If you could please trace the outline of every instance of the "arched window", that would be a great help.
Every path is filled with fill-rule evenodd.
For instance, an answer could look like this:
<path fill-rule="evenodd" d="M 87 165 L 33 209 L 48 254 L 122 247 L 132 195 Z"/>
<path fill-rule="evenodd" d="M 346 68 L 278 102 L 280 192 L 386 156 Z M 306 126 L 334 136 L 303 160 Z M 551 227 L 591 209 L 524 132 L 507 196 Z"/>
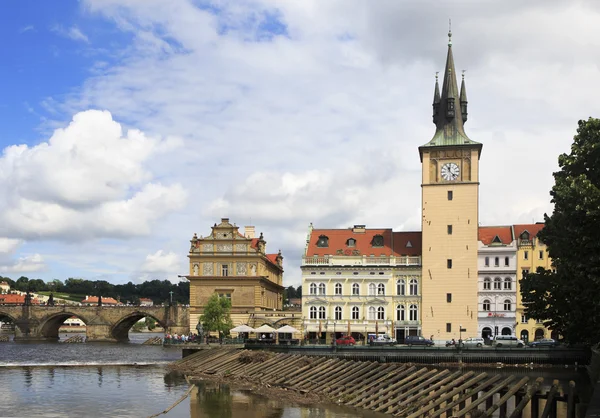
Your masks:
<path fill-rule="evenodd" d="M 413 321 L 417 321 L 418 319 L 418 309 L 417 305 L 414 305 L 414 304 L 409 307 L 409 320 Z"/>
<path fill-rule="evenodd" d="M 312 295 L 316 295 L 317 293 L 317 285 L 315 283 L 311 283 L 309 287 L 309 294 Z"/>
<path fill-rule="evenodd" d="M 501 278 L 497 277 L 494 280 L 494 290 L 501 290 Z"/>
<path fill-rule="evenodd" d="M 369 291 L 369 295 L 372 296 L 376 295 L 376 285 L 374 283 L 370 283 L 368 287 Z"/>
<path fill-rule="evenodd" d="M 369 307 L 368 312 L 368 316 L 369 320 L 375 320 L 376 318 L 376 311 L 375 307 Z"/>
<path fill-rule="evenodd" d="M 405 315 L 405 306 L 403 305 L 398 305 L 396 309 L 396 320 L 399 321 L 405 321 L 406 316 Z"/>
<path fill-rule="evenodd" d="M 540 339 L 544 338 L 544 329 L 541 329 L 539 328 L 535 330 L 534 338 L 537 340 L 538 339 Z"/>
<path fill-rule="evenodd" d="M 379 283 L 377 287 L 377 294 L 380 295 L 385 295 L 385 285 L 383 283 Z"/>
<path fill-rule="evenodd" d="M 384 245 L 384 239 L 382 235 L 375 235 L 373 238 L 371 243 L 372 247 L 383 247 Z"/>
<path fill-rule="evenodd" d="M 319 295 L 325 295 L 326 293 L 326 287 L 324 283 L 321 283 L 318 285 Z"/>
<path fill-rule="evenodd" d="M 485 277 L 487 278 L 484 278 L 483 286 L 483 290 L 491 290 L 491 279 L 489 277 Z"/>
<path fill-rule="evenodd" d="M 504 310 L 507 311 L 511 311 L 511 301 L 507 299 L 505 300 L 504 301 Z"/>
<path fill-rule="evenodd" d="M 320 306 L 322 307 L 319 307 L 319 319 L 326 319 L 326 310 L 324 306 Z"/>
<path fill-rule="evenodd" d="M 504 290 L 511 290 L 512 288 L 512 282 L 511 278 L 508 277 L 504 279 Z"/>
<path fill-rule="evenodd" d="M 490 311 L 491 309 L 491 304 L 490 300 L 487 300 L 487 299 L 483 301 L 483 311 Z"/>
<path fill-rule="evenodd" d="M 355 295 L 359 295 L 360 293 L 360 287 L 358 283 L 354 283 L 352 286 L 352 294 Z"/>
<path fill-rule="evenodd" d="M 377 319 L 380 320 L 384 320 L 385 318 L 385 312 L 384 307 L 378 307 L 377 310 Z"/>
<path fill-rule="evenodd" d="M 342 284 L 340 283 L 336 283 L 335 286 L 335 295 L 342 295 Z"/>
<path fill-rule="evenodd" d="M 356 245 L 356 240 L 352 238 L 351 238 L 349 239 L 348 239 L 346 244 L 347 244 L 348 247 L 355 247 Z"/>
<path fill-rule="evenodd" d="M 311 306 L 309 312 L 310 313 L 309 315 L 310 319 L 317 319 L 317 308 L 315 306 Z"/>
<path fill-rule="evenodd" d="M 488 267 L 489 267 L 489 257 L 485 257 L 485 266 Z"/>
<path fill-rule="evenodd" d="M 397 287 L 397 295 L 404 296 L 406 291 L 405 286 L 406 288 L 406 283 L 404 279 L 398 279 L 396 283 Z"/>
<path fill-rule="evenodd" d="M 336 306 L 334 311 L 335 315 L 335 320 L 342 320 L 342 308 L 338 306 Z"/>
<path fill-rule="evenodd" d="M 359 318 L 359 308 L 355 306 L 352 309 L 352 319 L 354 320 L 358 320 Z"/>
<path fill-rule="evenodd" d="M 503 265 L 508 266 L 509 266 L 509 257 L 505 257 L 505 264 Z"/>
<path fill-rule="evenodd" d="M 409 283 L 409 294 L 412 295 L 418 295 L 418 283 L 417 279 L 411 279 Z"/>
<path fill-rule="evenodd" d="M 499 257 L 495 257 L 494 262 L 494 266 L 498 267 L 499 265 Z"/>

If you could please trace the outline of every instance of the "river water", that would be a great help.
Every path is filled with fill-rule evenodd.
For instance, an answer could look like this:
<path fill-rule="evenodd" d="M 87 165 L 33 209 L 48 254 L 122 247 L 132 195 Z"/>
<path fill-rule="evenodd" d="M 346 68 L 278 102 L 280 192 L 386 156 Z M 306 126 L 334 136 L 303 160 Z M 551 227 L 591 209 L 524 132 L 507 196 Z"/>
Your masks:
<path fill-rule="evenodd" d="M 146 417 L 163 411 L 187 393 L 189 386 L 181 375 L 168 372 L 166 364 L 181 358 L 181 349 L 140 344 L 145 340 L 158 334 L 145 333 L 141 334 L 130 333 L 131 342 L 127 344 L 94 343 L 76 344 L 50 343 L 0 343 L 0 417 Z M 367 416 L 364 411 L 357 411 L 332 407 L 319 407 L 309 408 L 286 404 L 248 392 L 231 389 L 224 385 L 218 385 L 207 382 L 196 387 L 188 398 L 161 417 L 172 418 L 248 418 L 299 418 L 336 417 L 351 418 Z"/>

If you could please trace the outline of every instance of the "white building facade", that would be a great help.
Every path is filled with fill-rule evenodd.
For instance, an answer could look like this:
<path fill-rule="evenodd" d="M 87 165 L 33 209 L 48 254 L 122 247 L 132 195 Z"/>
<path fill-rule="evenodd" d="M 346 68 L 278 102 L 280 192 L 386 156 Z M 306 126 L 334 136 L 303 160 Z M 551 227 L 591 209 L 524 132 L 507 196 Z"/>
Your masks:
<path fill-rule="evenodd" d="M 497 335 L 516 335 L 517 320 L 516 316 L 517 298 L 517 247 L 512 226 L 499 226 L 495 227 L 479 227 L 478 261 L 478 336 L 489 339 Z"/>
<path fill-rule="evenodd" d="M 302 261 L 302 303 L 304 332 L 309 340 L 329 340 L 350 334 L 358 341 L 366 341 L 370 335 L 387 334 L 402 342 L 407 335 L 420 335 L 421 329 L 420 313 L 421 283 L 421 234 L 417 232 L 394 232 L 390 229 L 368 229 L 358 224 L 352 228 L 319 230 L 310 228 Z"/>

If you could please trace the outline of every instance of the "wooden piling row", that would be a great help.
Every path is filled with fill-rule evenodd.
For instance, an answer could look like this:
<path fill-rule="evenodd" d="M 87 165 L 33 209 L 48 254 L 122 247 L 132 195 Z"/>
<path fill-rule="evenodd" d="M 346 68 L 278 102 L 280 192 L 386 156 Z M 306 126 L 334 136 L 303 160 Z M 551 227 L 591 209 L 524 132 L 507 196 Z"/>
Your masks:
<path fill-rule="evenodd" d="M 515 376 L 489 375 L 483 372 L 441 369 L 396 363 L 382 363 L 375 361 L 361 361 L 329 357 L 313 357 L 297 354 L 277 353 L 223 348 L 200 351 L 175 363 L 170 366 L 191 376 L 211 375 L 225 379 L 237 379 L 304 393 L 315 393 L 335 403 L 409 418 L 434 417 L 465 417 L 477 415 L 487 417 L 497 414 L 502 417 L 519 417 L 527 410 L 532 418 L 557 417 L 557 402 L 567 403 L 568 418 L 574 417 L 575 406 L 579 401 L 573 381 L 565 391 L 555 380 L 547 393 L 540 393 L 542 377 L 531 383 L 526 376 L 517 381 Z M 539 411 L 539 399 L 546 399 L 543 411 Z"/>

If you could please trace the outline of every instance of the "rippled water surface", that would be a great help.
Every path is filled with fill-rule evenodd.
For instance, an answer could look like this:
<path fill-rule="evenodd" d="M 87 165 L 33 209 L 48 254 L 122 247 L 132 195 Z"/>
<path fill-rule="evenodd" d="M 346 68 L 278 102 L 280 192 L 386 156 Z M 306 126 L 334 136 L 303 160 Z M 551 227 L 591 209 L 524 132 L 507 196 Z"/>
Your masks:
<path fill-rule="evenodd" d="M 146 417 L 165 410 L 184 395 L 190 387 L 182 376 L 167 371 L 166 364 L 181 357 L 180 349 L 140 344 L 153 335 L 147 334 L 131 334 L 132 343 L 126 344 L 95 343 L 85 344 L 44 343 L 0 343 L 0 417 Z M 162 417 L 171 418 L 203 417 L 210 418 L 271 418 L 363 417 L 361 411 L 323 407 L 308 408 L 289 405 L 248 392 L 233 390 L 226 386 L 207 382 L 195 387 L 190 396 Z"/>

